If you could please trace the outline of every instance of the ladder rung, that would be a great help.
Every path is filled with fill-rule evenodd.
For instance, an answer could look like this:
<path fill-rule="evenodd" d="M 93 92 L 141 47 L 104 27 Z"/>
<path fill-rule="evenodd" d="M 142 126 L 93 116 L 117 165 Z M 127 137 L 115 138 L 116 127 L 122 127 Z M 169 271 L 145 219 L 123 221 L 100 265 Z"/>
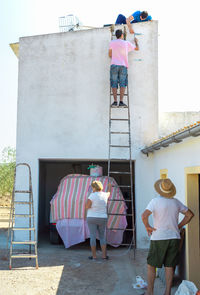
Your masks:
<path fill-rule="evenodd" d="M 34 215 L 32 214 L 12 214 L 16 217 L 34 217 Z"/>
<path fill-rule="evenodd" d="M 110 95 L 113 96 L 113 93 L 111 91 Z M 117 93 L 117 96 L 120 96 L 120 93 Z M 128 94 L 124 94 L 123 96 L 128 96 Z"/>
<path fill-rule="evenodd" d="M 111 161 L 130 161 L 132 159 L 125 159 L 113 158 L 108 159 Z"/>
<path fill-rule="evenodd" d="M 114 171 L 110 171 L 110 174 L 131 174 L 131 172 L 126 172 Z"/>
<path fill-rule="evenodd" d="M 24 227 L 16 228 L 18 227 L 13 227 L 10 229 L 14 231 L 17 230 L 21 230 L 34 231 L 35 229 L 33 226 L 32 228 Z"/>
<path fill-rule="evenodd" d="M 109 133 L 114 134 L 130 134 L 130 132 L 114 132 L 112 131 Z"/>
<path fill-rule="evenodd" d="M 135 33 L 134 31 L 134 35 L 144 35 L 141 33 Z M 111 35 L 116 37 L 116 35 L 114 34 Z M 107 26 L 111 26 L 113 25 L 109 25 Z"/>
<path fill-rule="evenodd" d="M 24 245 L 22 244 L 29 245 L 34 245 L 38 243 L 35 241 L 13 241 L 10 243 L 15 244 L 21 244 Z"/>
<path fill-rule="evenodd" d="M 120 228 L 122 229 L 116 228 L 107 228 L 110 230 L 118 230 L 129 231 L 133 231 L 133 229 L 126 229 Z"/>
<path fill-rule="evenodd" d="M 130 148 L 130 145 L 126 146 L 116 145 L 110 145 L 110 147 L 114 147 L 123 148 Z"/>
<path fill-rule="evenodd" d="M 127 188 L 131 188 L 131 186 L 129 185 L 115 185 L 111 187 L 118 187 Z"/>
<path fill-rule="evenodd" d="M 110 200 L 108 199 L 109 202 L 114 201 L 120 201 L 127 202 L 131 202 L 133 200 L 120 199 L 112 199 Z"/>
<path fill-rule="evenodd" d="M 121 108 L 125 109 L 128 109 L 128 106 L 112 106 L 111 104 L 111 109 L 123 109 Z"/>
<path fill-rule="evenodd" d="M 117 214 L 113 213 L 107 213 L 108 215 L 115 216 L 132 216 L 132 214 L 125 214 L 115 213 Z"/>
<path fill-rule="evenodd" d="M 19 204 L 32 204 L 32 202 L 24 201 L 14 201 L 14 203 Z"/>
<path fill-rule="evenodd" d="M 37 258 L 37 255 L 35 254 L 13 254 L 12 253 L 11 258 Z"/>
<path fill-rule="evenodd" d="M 31 191 L 27 190 L 15 190 L 15 193 L 31 193 Z"/>
<path fill-rule="evenodd" d="M 126 93 L 122 96 L 128 96 L 128 94 Z M 120 96 L 120 93 L 117 93 L 118 96 Z"/>
<path fill-rule="evenodd" d="M 130 246 L 130 244 L 122 243 L 112 243 L 112 245 L 116 245 L 125 246 Z"/>
<path fill-rule="evenodd" d="M 127 119 L 121 118 L 123 119 L 117 118 L 110 118 L 111 121 L 129 121 L 129 119 Z"/>
<path fill-rule="evenodd" d="M 121 200 L 115 199 L 111 199 L 113 200 L 108 200 L 108 202 L 132 202 L 132 200 L 125 200 L 119 199 Z"/>

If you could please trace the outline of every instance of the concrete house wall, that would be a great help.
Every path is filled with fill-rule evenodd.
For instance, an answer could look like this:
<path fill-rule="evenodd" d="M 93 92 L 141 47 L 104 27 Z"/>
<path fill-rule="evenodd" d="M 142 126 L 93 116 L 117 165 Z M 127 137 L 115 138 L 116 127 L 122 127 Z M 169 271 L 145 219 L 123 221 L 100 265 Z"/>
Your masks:
<path fill-rule="evenodd" d="M 194 282 L 199 289 L 199 272 L 198 270 L 200 262 L 200 208 L 200 159 L 199 155 L 200 147 L 200 137 L 189 137 L 179 143 L 173 144 L 166 148 L 162 148 L 146 157 L 146 166 L 152 166 L 148 173 L 154 175 L 143 180 L 146 187 L 152 187 L 149 192 L 145 189 L 144 194 L 145 194 L 144 198 L 150 200 L 157 195 L 153 188 L 155 181 L 161 177 L 163 173 L 172 180 L 176 187 L 176 197 L 193 211 L 195 215 L 187 228 L 186 235 L 186 271 L 186 278 Z M 144 227 L 141 223 L 141 234 L 142 232 L 141 240 L 145 241 L 147 234 L 143 231 Z M 142 204 L 141 212 L 145 210 L 147 203 Z M 139 225 L 137 230 L 140 230 Z"/>
<path fill-rule="evenodd" d="M 33 191 L 37 225 L 39 174 L 39 159 L 82 159 L 91 159 L 108 160 L 108 144 L 109 94 L 110 90 L 109 81 L 109 70 L 110 60 L 108 56 L 108 51 L 111 35 L 109 27 L 91 30 L 62 33 L 20 38 L 19 47 L 19 76 L 18 99 L 17 132 L 17 162 L 27 162 L 31 167 L 32 171 Z M 157 43 L 157 21 L 134 24 L 134 30 L 142 35 L 137 36 L 140 48 L 139 52 L 132 52 L 129 56 L 129 88 L 131 117 L 132 157 L 135 162 L 135 169 L 136 217 L 139 218 L 137 224 L 141 222 L 138 214 L 141 210 L 141 199 L 148 193 L 149 187 L 141 187 L 144 171 L 152 168 L 146 161 L 146 157 L 140 153 L 141 147 L 148 144 L 158 136 L 158 97 L 157 64 L 158 60 Z M 137 232 L 138 245 L 142 246 L 143 235 L 138 225 Z M 23 187 L 25 175 L 22 171 L 18 178 L 18 185 Z M 117 151 L 115 156 L 119 158 L 126 157 L 125 152 Z M 132 40 L 134 36 L 127 34 L 127 40 Z M 117 138 L 118 142 L 123 143 L 123 138 Z M 121 116 L 118 109 L 116 115 Z"/>

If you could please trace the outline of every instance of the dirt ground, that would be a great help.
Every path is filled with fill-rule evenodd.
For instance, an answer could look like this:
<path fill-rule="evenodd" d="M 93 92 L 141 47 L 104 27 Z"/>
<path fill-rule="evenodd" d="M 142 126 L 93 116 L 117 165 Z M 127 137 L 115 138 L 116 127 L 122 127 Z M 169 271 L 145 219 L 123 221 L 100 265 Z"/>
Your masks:
<path fill-rule="evenodd" d="M 0 228 L 8 228 L 9 224 L 9 218 L 10 212 L 10 208 L 5 206 L 0 206 Z"/>
<path fill-rule="evenodd" d="M 145 290 L 135 290 L 132 285 L 135 281 L 135 276 L 140 274 L 146 281 L 146 250 L 137 250 L 135 260 L 133 250 L 129 251 L 126 248 L 114 249 L 109 246 L 108 253 L 110 260 L 106 261 L 102 261 L 100 251 L 98 251 L 98 261 L 90 261 L 88 258 L 90 251 L 88 242 L 77 245 L 66 250 L 63 245 L 52 245 L 46 240 L 38 246 L 39 269 L 35 270 L 35 259 L 31 260 L 25 259 L 14 259 L 12 265 L 12 270 L 8 270 L 8 260 L 4 260 L 6 253 L 5 247 L 6 243 L 6 237 L 7 231 L 1 228 L 0 233 L 0 295 L 82 295 L 130 295 L 143 294 Z M 164 286 L 158 277 L 155 284 L 155 295 L 160 295 L 164 294 Z M 172 294 L 173 295 L 178 287 L 174 287 Z"/>

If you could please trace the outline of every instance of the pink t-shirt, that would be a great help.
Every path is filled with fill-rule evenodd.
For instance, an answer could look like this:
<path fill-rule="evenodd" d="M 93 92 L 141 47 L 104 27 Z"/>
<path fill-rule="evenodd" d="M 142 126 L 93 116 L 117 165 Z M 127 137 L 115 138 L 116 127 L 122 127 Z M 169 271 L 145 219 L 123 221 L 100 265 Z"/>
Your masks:
<path fill-rule="evenodd" d="M 128 54 L 130 51 L 134 51 L 136 47 L 135 45 L 128 41 L 122 40 L 123 39 L 118 39 L 110 42 L 109 50 L 110 49 L 112 49 L 112 54 L 111 65 L 119 65 L 124 66 L 128 68 Z"/>

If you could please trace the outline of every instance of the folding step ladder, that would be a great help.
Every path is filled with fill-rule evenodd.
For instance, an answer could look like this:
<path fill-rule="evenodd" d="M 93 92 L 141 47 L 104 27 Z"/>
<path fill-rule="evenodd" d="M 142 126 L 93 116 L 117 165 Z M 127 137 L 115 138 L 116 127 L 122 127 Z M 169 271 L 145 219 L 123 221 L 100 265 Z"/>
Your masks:
<path fill-rule="evenodd" d="M 38 261 L 37 246 L 34 213 L 33 196 L 32 189 L 31 170 L 29 165 L 25 163 L 20 163 L 16 165 L 14 176 L 14 184 L 13 188 L 10 215 L 9 221 L 8 238 L 8 242 L 10 241 L 9 269 L 13 268 L 12 267 L 12 259 L 19 258 L 30 258 L 28 259 L 34 258 L 36 263 L 36 270 L 38 267 Z M 28 167 L 29 185 L 29 190 L 16 190 L 16 178 L 17 168 L 21 166 Z M 18 231 L 28 232 L 28 239 L 23 241 L 18 241 L 14 239 L 14 232 Z M 25 253 L 15 253 L 14 245 L 28 245 L 29 251 Z M 28 222 L 28 227 L 16 227 L 15 225 L 19 217 L 22 221 L 22 217 L 27 224 Z M 18 214 L 17 209 L 23 205 L 24 212 L 22 213 L 20 209 L 20 214 Z M 32 245 L 34 248 L 34 253 L 32 253 Z"/>
<path fill-rule="evenodd" d="M 127 207 L 131 208 L 131 214 L 112 214 L 108 212 L 108 216 L 111 215 L 129 216 L 133 218 L 132 219 L 131 227 L 124 229 L 112 228 L 112 230 L 122 230 L 125 232 L 132 232 L 132 239 L 131 244 L 126 243 L 116 244 L 115 245 L 129 246 L 132 245 L 135 253 L 136 242 L 135 241 L 135 215 L 134 210 L 133 187 L 133 170 L 131 156 L 131 137 L 130 116 L 129 90 L 127 85 L 126 89 L 126 93 L 124 95 L 124 99 L 126 96 L 127 108 L 116 107 L 112 107 L 111 105 L 113 101 L 113 96 L 111 86 L 110 89 L 109 116 L 109 145 L 108 168 L 108 177 L 112 177 L 115 175 L 129 175 L 129 184 L 119 185 L 119 187 L 129 192 L 129 198 L 121 200 L 113 199 L 115 200 L 108 200 L 108 202 L 126 202 Z M 113 171 L 112 165 L 118 161 L 126 161 L 129 165 L 128 171 Z M 116 157 L 112 157 L 113 151 L 118 149 L 118 156 L 121 149 L 127 149 L 128 158 Z M 113 130 L 113 124 L 117 122 L 120 123 L 126 123 L 126 129 L 120 130 L 121 128 Z M 125 144 L 113 144 L 113 140 L 115 140 L 118 135 L 118 140 L 125 136 Z M 114 35 L 114 28 L 113 25 L 111 28 L 112 40 Z M 126 27 L 124 27 L 124 40 L 126 37 Z M 117 96 L 121 95 L 118 92 Z M 116 113 L 114 118 L 113 113 Z"/>

